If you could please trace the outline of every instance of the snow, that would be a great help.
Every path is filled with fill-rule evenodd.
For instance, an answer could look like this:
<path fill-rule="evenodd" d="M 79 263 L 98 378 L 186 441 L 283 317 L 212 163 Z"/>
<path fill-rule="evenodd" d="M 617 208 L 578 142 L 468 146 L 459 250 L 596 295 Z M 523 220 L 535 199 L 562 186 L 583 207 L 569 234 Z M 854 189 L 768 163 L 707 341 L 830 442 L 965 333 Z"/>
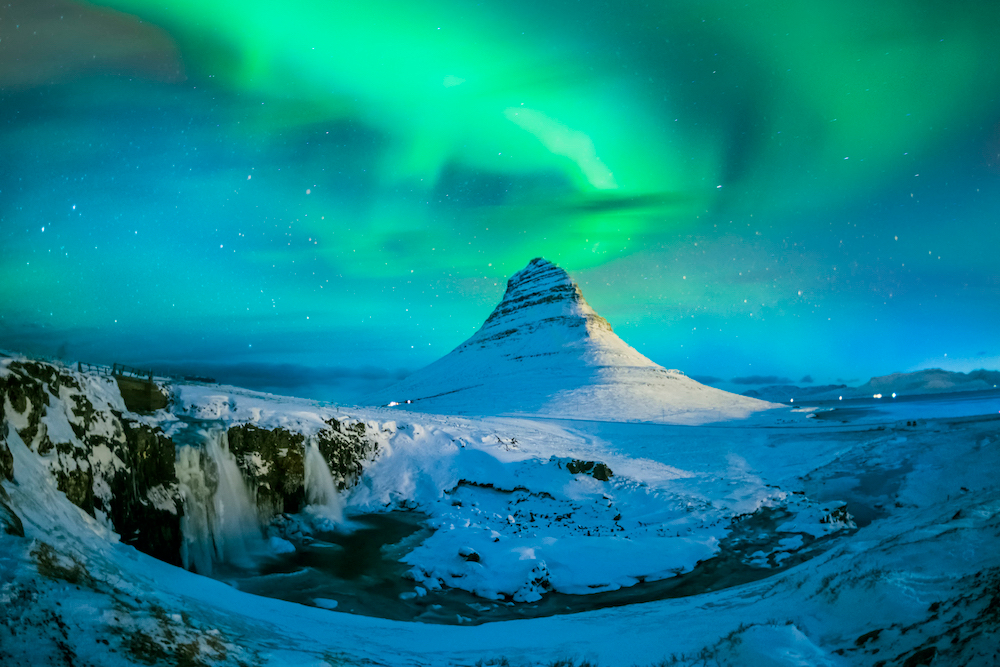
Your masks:
<path fill-rule="evenodd" d="M 9 410 L 7 443 L 14 457 L 15 480 L 2 485 L 25 528 L 25 538 L 0 534 L 0 622 L 18 631 L 4 634 L 0 657 L 12 663 L 58 662 L 62 646 L 69 646 L 80 662 L 117 665 L 144 661 L 130 638 L 140 633 L 168 652 L 183 642 L 212 664 L 244 662 L 268 665 L 321 664 L 327 655 L 348 665 L 369 660 L 386 665 L 471 664 L 503 659 L 512 665 L 538 665 L 564 659 L 610 665 L 649 665 L 676 656 L 678 664 L 845 665 L 898 664 L 920 650 L 937 649 L 940 664 L 995 664 L 997 627 L 988 609 L 999 582 L 1000 442 L 995 402 L 977 416 L 957 397 L 896 405 L 902 412 L 825 421 L 780 408 L 744 421 L 697 426 L 505 417 L 472 418 L 331 406 L 226 388 L 179 386 L 177 394 L 185 414 L 220 415 L 224 424 L 247 422 L 315 433 L 327 418 L 363 421 L 381 442 L 380 453 L 343 500 L 346 515 L 405 507 L 425 511 L 436 530 L 402 556 L 416 574 L 410 604 L 433 604 L 436 586 L 448 585 L 479 593 L 483 604 L 540 604 L 557 590 L 583 601 L 602 591 L 638 589 L 647 581 L 691 571 L 731 539 L 735 519 L 764 507 L 781 512 L 762 547 L 745 556 L 766 578 L 692 595 L 535 618 L 471 625 L 478 611 L 469 606 L 462 625 L 434 625 L 351 615 L 335 597 L 315 596 L 313 607 L 248 595 L 230 586 L 162 563 L 119 543 L 113 533 L 67 501 L 44 463 L 18 436 Z M 606 481 L 568 470 L 571 461 L 600 461 L 614 472 Z M 843 506 L 870 509 L 873 517 L 855 530 L 840 517 Z M 796 557 L 818 537 L 827 545 L 804 560 Z M 87 571 L 75 586 L 63 577 L 78 563 Z M 42 542 L 62 569 L 42 568 Z M 175 418 L 164 412 L 150 419 L 169 427 Z M 295 546 L 276 537 L 271 551 Z"/>

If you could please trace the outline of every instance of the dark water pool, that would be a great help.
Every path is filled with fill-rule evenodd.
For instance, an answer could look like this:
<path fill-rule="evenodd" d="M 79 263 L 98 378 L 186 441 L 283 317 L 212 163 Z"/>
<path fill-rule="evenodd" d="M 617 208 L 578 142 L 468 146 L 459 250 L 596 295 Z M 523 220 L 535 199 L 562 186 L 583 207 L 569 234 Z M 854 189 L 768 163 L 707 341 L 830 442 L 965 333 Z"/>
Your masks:
<path fill-rule="evenodd" d="M 699 594 L 762 579 L 817 555 L 832 544 L 832 538 L 815 539 L 804 535 L 804 544 L 796 552 L 769 559 L 769 567 L 746 563 L 756 551 L 769 552 L 785 534 L 775 534 L 775 528 L 790 517 L 784 511 L 767 509 L 734 523 L 732 533 L 723 540 L 719 555 L 697 564 L 692 571 L 666 580 L 645 582 L 623 589 L 587 595 L 573 595 L 551 592 L 535 603 L 519 603 L 487 600 L 453 588 L 414 597 L 415 584 L 406 577 L 409 567 L 398 560 L 432 533 L 424 524 L 427 516 L 416 512 L 394 512 L 353 517 L 352 522 L 358 527 L 349 533 L 318 533 L 314 542 L 300 545 L 296 552 L 270 558 L 255 572 L 232 570 L 220 572 L 217 577 L 245 592 L 318 607 L 334 607 L 335 611 L 400 620 L 442 624 L 478 624 L 486 622 L 541 617 Z"/>

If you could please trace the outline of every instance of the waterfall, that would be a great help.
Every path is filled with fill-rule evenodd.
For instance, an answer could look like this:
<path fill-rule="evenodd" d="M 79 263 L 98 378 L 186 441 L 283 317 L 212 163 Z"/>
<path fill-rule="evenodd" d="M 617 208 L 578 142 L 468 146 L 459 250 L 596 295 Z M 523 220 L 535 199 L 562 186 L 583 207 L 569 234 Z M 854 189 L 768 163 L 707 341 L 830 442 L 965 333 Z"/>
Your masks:
<path fill-rule="evenodd" d="M 305 447 L 304 458 L 304 481 L 306 500 L 309 506 L 306 510 L 314 516 L 325 519 L 335 523 L 343 523 L 343 503 L 327 463 L 320 451 L 315 439 L 311 438 Z"/>
<path fill-rule="evenodd" d="M 181 555 L 184 566 L 204 575 L 211 575 L 213 563 L 227 563 L 247 568 L 253 564 L 251 555 L 265 551 L 259 518 L 253 500 L 233 455 L 229 452 L 226 430 L 222 428 L 199 431 L 203 441 L 203 448 L 184 446 L 180 448 L 175 466 L 183 497 L 184 515 L 181 520 L 182 540 Z"/>

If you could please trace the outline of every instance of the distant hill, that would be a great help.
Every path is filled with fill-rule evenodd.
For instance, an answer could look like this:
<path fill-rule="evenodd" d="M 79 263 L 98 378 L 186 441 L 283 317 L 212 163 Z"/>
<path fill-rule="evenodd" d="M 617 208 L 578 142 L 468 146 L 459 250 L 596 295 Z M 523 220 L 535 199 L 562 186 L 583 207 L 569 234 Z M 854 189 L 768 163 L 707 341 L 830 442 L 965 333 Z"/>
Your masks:
<path fill-rule="evenodd" d="M 394 385 L 366 397 L 365 402 L 433 413 L 487 415 L 516 414 L 615 421 L 650 421 L 692 424 L 739 418 L 778 406 L 701 384 L 678 371 L 659 366 L 622 341 L 584 299 L 579 287 L 562 268 L 538 257 L 509 279 L 504 297 L 477 333 L 445 356 Z"/>
<path fill-rule="evenodd" d="M 745 396 L 771 401 L 788 403 L 790 399 L 836 400 L 840 396 L 847 398 L 865 397 L 880 394 L 888 396 L 894 393 L 901 396 L 987 390 L 1000 387 L 1000 371 L 976 370 L 968 373 L 954 372 L 936 368 L 907 373 L 896 373 L 872 378 L 866 383 L 857 387 L 848 387 L 844 385 L 830 385 L 811 387 L 800 387 L 789 385 L 771 386 L 744 392 Z"/>
<path fill-rule="evenodd" d="M 792 385 L 774 385 L 744 392 L 742 395 L 768 401 L 788 403 L 790 399 L 801 399 L 812 398 L 818 400 L 827 400 L 831 397 L 835 399 L 844 394 L 845 391 L 853 393 L 855 390 L 844 385 L 827 385 L 804 387 Z"/>

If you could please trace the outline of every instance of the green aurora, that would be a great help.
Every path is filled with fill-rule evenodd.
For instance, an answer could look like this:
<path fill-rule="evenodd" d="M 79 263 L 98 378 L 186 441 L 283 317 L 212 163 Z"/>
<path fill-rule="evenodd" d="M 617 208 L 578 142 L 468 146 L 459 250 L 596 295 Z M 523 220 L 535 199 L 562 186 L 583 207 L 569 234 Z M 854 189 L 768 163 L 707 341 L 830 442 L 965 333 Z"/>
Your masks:
<path fill-rule="evenodd" d="M 554 260 L 579 279 L 587 297 L 627 341 L 658 362 L 696 375 L 807 374 L 825 382 L 954 362 L 956 370 L 999 363 L 1000 288 L 995 248 L 1000 246 L 1000 6 L 993 2 L 692 2 L 680 3 L 518 2 L 399 2 L 120 0 L 95 4 L 21 1 L 0 10 L 1 149 L 10 158 L 0 172 L 0 311 L 0 346 L 75 358 L 215 369 L 226 364 L 336 369 L 373 383 L 432 361 L 470 335 L 501 296 L 505 279 L 535 255 Z"/>

